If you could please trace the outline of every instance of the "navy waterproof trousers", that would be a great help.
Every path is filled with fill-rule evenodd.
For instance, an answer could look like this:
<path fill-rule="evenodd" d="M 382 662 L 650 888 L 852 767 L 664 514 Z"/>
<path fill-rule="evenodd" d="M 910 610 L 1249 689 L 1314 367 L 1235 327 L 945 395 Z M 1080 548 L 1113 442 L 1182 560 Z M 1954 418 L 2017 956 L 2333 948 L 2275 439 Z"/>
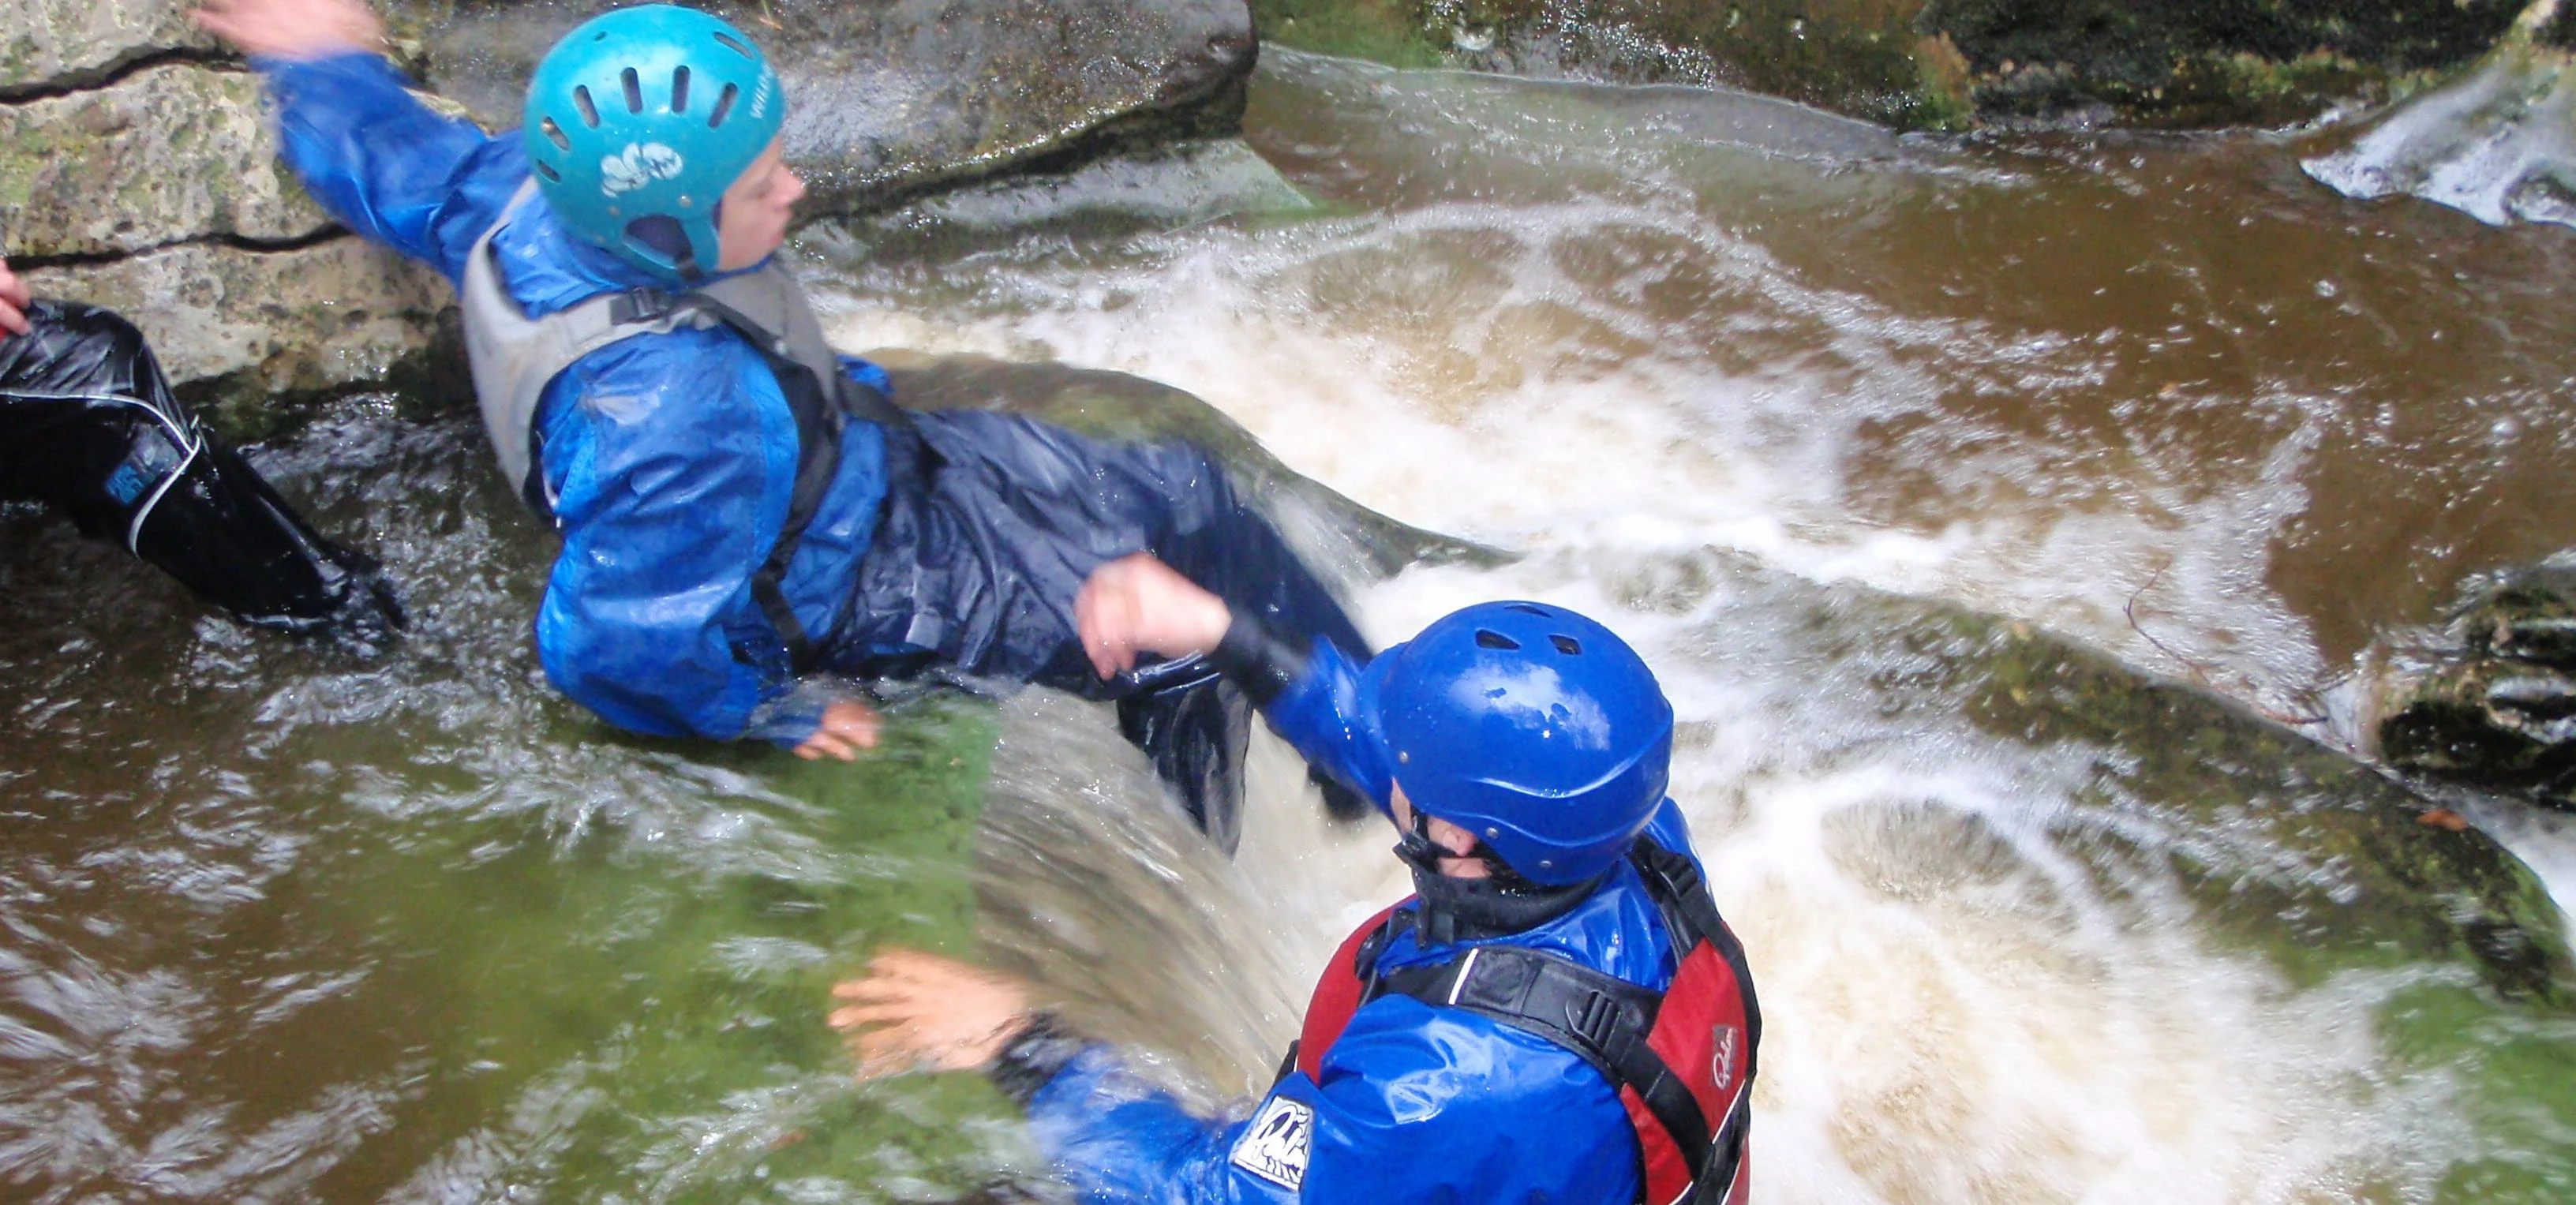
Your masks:
<path fill-rule="evenodd" d="M 1321 637 L 1364 664 L 1371 652 L 1340 604 L 1260 513 L 1245 504 L 1206 453 L 1185 444 L 1103 442 L 1015 414 L 959 410 L 916 413 L 910 430 L 888 432 L 888 500 L 873 545 L 862 561 L 852 614 L 823 647 L 826 667 L 867 676 L 893 676 L 939 663 L 974 678 L 1039 684 L 1118 704 L 1122 729 L 1180 789 L 1196 820 L 1229 851 L 1238 832 L 1239 762 L 1252 715 L 1248 702 L 1200 659 L 1158 663 L 1104 682 L 1094 671 L 1078 641 L 1073 600 L 1094 569 L 1115 558 L 1146 551 L 1301 646 Z"/>

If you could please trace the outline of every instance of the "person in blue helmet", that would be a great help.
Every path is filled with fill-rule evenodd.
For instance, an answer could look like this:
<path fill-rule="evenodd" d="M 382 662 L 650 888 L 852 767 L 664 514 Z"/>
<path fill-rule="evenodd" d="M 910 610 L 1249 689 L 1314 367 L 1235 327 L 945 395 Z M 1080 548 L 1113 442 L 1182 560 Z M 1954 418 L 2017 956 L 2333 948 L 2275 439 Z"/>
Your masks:
<path fill-rule="evenodd" d="M 1269 1092 L 1242 1120 L 1200 1118 L 1127 1072 L 1111 1048 L 1076 1037 L 1014 981 L 964 964 L 901 949 L 879 954 L 866 977 L 837 986 L 831 1023 L 846 1033 L 866 1075 L 920 1068 L 984 1071 L 1025 1106 L 1039 1145 L 1082 1197 L 1095 1202 L 1739 1202 L 1749 1193 L 1748 1135 L 1760 1016 L 1744 954 L 1711 903 L 1679 811 L 1665 793 L 1674 715 L 1647 666 L 1612 632 L 1567 609 L 1530 602 L 1487 602 L 1449 615 L 1358 669 L 1330 642 L 1297 643 L 1145 556 L 1104 566 L 1080 600 L 1086 646 L 1104 675 L 1146 652 L 1210 654 L 1255 695 L 1274 730 L 1392 819 L 1418 894 L 1364 923 L 1342 945 L 1318 982 L 1298 1039 Z"/>
<path fill-rule="evenodd" d="M 580 24 L 544 57 L 531 80 L 521 129 L 499 137 L 423 106 L 380 52 L 381 26 L 359 0 L 210 0 L 195 19 L 248 52 L 274 104 L 282 158 L 326 209 L 356 232 L 437 267 L 457 285 L 476 388 L 495 451 L 514 490 L 563 537 L 534 626 L 541 662 L 559 689 L 615 724 L 654 735 L 768 739 L 808 757 L 850 758 L 876 741 L 876 714 L 841 681 L 945 667 L 972 678 L 1051 685 L 1118 702 L 1122 728 L 1180 788 L 1204 827 L 1231 848 L 1237 760 L 1250 709 L 1206 664 L 1172 659 L 1104 680 L 1091 675 L 1074 630 L 1072 599 L 1094 566 L 1150 550 L 1243 609 L 1362 657 L 1367 647 L 1330 594 L 1196 448 L 1098 443 L 1028 419 L 981 412 L 907 414 L 890 405 L 887 373 L 829 349 L 796 281 L 775 259 L 804 186 L 780 156 L 786 92 L 754 40 L 718 17 L 666 4 L 617 9 Z"/>

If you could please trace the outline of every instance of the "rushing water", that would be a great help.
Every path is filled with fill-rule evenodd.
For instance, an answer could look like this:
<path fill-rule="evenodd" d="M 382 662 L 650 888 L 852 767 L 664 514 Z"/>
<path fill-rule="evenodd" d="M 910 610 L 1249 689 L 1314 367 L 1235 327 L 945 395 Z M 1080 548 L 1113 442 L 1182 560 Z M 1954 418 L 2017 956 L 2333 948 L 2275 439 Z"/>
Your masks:
<path fill-rule="evenodd" d="M 1882 638 L 1897 612 L 1814 582 L 1876 587 L 2001 613 L 2351 740 L 2375 646 L 2436 618 L 2465 576 L 2566 545 L 2576 331 L 2564 231 L 2494 228 L 2418 203 L 2356 205 L 2305 180 L 2294 141 L 2252 137 L 1914 142 L 1783 106 L 1688 90 L 1617 91 L 1377 69 L 1272 52 L 1257 84 L 1242 152 L 946 201 L 814 240 L 842 342 L 1066 360 L 1168 380 L 1217 403 L 1295 468 L 1401 520 L 1529 553 L 1504 569 L 1418 568 L 1361 593 L 1362 622 L 1383 641 L 1470 599 L 1527 594 L 1583 606 L 1629 635 L 1661 671 L 1685 723 L 1674 783 L 1759 977 L 1769 1018 L 1757 1142 L 1761 1199 L 1794 1202 L 2560 1200 L 2576 1195 L 2575 1024 L 2546 1010 L 2497 1007 L 2463 968 L 2394 956 L 2300 972 L 2243 930 L 2296 926 L 2198 893 L 2180 866 L 2295 857 L 2179 825 L 2138 768 L 2160 750 L 2033 738 L 1954 684 L 1971 650 Z M 379 659 L 252 636 L 198 613 L 174 588 L 32 516 L 0 522 L 0 581 L 18 602 L 0 641 L 0 785 L 0 1194 L 32 1199 L 921 1200 L 1016 1196 L 1041 1179 L 1007 1107 L 969 1078 L 852 1085 L 820 1019 L 823 986 L 889 939 L 976 954 L 1038 975 L 1095 1031 L 1129 1042 L 1211 1106 L 1258 1085 L 1325 947 L 1401 884 L 1382 833 L 1328 827 L 1275 744 L 1257 750 L 1254 813 L 1234 867 L 1200 848 L 1091 708 L 1033 694 L 997 707 L 931 692 L 898 701 L 890 747 L 858 768 L 615 736 L 545 690 L 525 636 L 547 550 L 492 479 L 470 425 L 355 402 L 263 461 L 326 523 L 383 552 L 414 600 L 415 631 Z M 2479 810 L 2547 872 L 2576 861 L 2547 821 L 2495 803 Z"/>

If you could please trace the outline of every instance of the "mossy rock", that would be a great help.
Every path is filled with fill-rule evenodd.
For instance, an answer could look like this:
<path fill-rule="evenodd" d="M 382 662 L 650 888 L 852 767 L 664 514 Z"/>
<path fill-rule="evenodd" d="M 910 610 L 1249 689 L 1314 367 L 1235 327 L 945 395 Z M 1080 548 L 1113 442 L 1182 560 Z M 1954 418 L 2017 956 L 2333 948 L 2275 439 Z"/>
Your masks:
<path fill-rule="evenodd" d="M 2307 120 L 2342 99 L 2380 99 L 2410 89 L 2431 73 L 2470 63 L 2503 38 L 2522 9 L 2521 0 L 2326 0 L 2320 3 L 2084 0 L 2074 5 L 2025 0 L 1282 0 L 1253 0 L 1261 36 L 1305 49 L 1370 58 L 1400 66 L 1444 66 L 1613 82 L 1722 85 L 1771 94 L 1901 128 L 1960 128 L 1981 122 L 2108 123 L 2153 127 L 2275 125 Z"/>
<path fill-rule="evenodd" d="M 2576 977 L 2555 905 L 2533 873 L 2491 837 L 2425 822 L 2438 805 L 2365 765 L 2196 686 L 2147 678 L 2102 654 L 2017 623 L 1916 600 L 1837 588 L 1814 608 L 1816 630 L 1876 646 L 1860 660 L 1887 667 L 1872 677 L 1885 709 L 1954 710 L 1983 732 L 2036 747 L 2093 752 L 2087 806 L 2052 823 L 2055 841 L 2090 862 L 2108 890 L 2139 868 L 2170 870 L 2220 935 L 2267 955 L 2297 983 L 2312 983 L 2350 967 L 2426 962 L 2468 965 L 2495 993 L 2559 1008 L 2576 1004 Z"/>

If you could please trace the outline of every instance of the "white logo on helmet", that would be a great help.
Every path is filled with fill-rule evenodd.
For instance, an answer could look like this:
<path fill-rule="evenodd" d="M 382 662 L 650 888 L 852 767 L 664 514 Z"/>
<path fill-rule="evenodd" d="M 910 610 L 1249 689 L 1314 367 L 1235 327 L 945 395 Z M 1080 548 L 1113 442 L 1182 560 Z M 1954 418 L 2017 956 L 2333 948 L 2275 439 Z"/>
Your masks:
<path fill-rule="evenodd" d="M 603 196 L 614 197 L 644 187 L 656 180 L 674 179 L 683 171 L 684 161 L 676 151 L 660 143 L 630 143 L 621 154 L 603 157 L 600 164 Z"/>

